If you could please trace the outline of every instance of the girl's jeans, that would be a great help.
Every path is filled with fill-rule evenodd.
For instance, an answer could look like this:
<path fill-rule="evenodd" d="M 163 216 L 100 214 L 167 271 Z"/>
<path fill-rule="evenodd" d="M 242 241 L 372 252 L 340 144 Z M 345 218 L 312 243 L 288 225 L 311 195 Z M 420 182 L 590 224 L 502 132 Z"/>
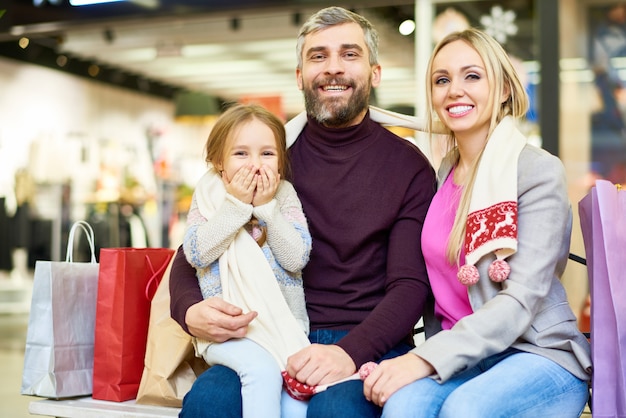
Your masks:
<path fill-rule="evenodd" d="M 232 339 L 222 343 L 209 345 L 202 354 L 207 364 L 213 365 L 220 364 L 236 372 L 241 383 L 242 407 L 242 415 L 246 418 L 275 418 L 280 416 L 281 404 L 282 378 L 278 364 L 270 353 L 257 343 L 247 338 Z"/>

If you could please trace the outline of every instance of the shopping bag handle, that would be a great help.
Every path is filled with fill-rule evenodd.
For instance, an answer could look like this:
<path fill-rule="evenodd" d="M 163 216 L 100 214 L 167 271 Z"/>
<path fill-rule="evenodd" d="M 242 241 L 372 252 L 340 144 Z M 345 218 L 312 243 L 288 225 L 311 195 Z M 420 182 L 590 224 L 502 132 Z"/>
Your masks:
<path fill-rule="evenodd" d="M 153 273 L 151 277 L 148 281 L 145 290 L 145 296 L 147 300 L 152 300 L 156 292 L 161 280 L 164 271 L 167 267 L 172 257 L 167 257 L 165 261 L 161 267 L 155 272 L 150 256 L 146 255 L 146 260 L 150 268 Z"/>
<path fill-rule="evenodd" d="M 90 247 L 91 255 L 91 263 L 96 263 L 94 239 L 94 233 L 92 228 L 88 222 L 84 221 L 76 221 L 72 226 L 69 233 L 66 255 L 66 262 L 73 262 L 73 248 L 75 232 L 79 228 L 83 230 L 85 234 Z"/>

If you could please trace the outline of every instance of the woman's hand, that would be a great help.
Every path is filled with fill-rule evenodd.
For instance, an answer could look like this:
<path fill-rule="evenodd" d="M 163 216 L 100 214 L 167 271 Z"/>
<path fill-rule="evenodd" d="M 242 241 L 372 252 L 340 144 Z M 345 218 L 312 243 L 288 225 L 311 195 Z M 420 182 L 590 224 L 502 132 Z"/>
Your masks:
<path fill-rule="evenodd" d="M 226 171 L 222 171 L 222 178 L 227 192 L 244 203 L 248 204 L 252 204 L 255 190 L 257 187 L 257 179 L 259 176 L 257 173 L 258 169 L 250 164 L 249 166 L 244 166 L 235 172 L 232 179 L 228 178 Z"/>
<path fill-rule="evenodd" d="M 262 165 L 259 171 L 256 183 L 256 189 L 253 196 L 252 205 L 256 207 L 270 202 L 275 196 L 280 180 L 280 175 L 273 172 L 268 166 Z"/>
<path fill-rule="evenodd" d="M 364 382 L 364 394 L 366 399 L 382 407 L 392 394 L 404 386 L 422 378 L 429 376 L 434 372 L 434 368 L 427 362 L 420 357 L 412 353 L 407 354 L 391 359 L 383 361 L 371 372 Z"/>
<path fill-rule="evenodd" d="M 241 338 L 245 336 L 247 332 L 249 323 L 257 316 L 257 312 L 249 312 L 244 314 L 241 309 L 229 303 L 218 297 L 210 297 L 189 307 L 185 317 L 185 321 L 190 332 L 193 336 L 214 342 L 223 342 L 233 338 Z"/>

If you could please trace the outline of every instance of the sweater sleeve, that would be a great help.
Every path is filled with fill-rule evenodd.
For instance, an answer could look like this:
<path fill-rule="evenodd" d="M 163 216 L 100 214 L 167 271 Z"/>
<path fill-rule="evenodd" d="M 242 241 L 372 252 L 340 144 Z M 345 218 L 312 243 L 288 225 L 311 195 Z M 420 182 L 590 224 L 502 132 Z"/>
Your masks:
<path fill-rule="evenodd" d="M 245 204 L 227 193 L 222 205 L 210 219 L 206 219 L 200 212 L 198 208 L 196 193 L 194 193 L 188 217 L 183 243 L 184 252 L 190 264 L 197 268 L 205 268 L 218 258 L 228 247 L 237 233 L 250 219 L 252 215 L 252 205 Z"/>
<path fill-rule="evenodd" d="M 254 216 L 261 221 L 265 222 L 267 229 L 267 240 L 278 263 L 286 270 L 292 272 L 301 271 L 308 261 L 311 248 L 311 238 L 301 204 L 292 185 L 284 180 L 280 186 L 274 199 L 267 204 L 255 207 L 253 211 Z"/>
<path fill-rule="evenodd" d="M 185 256 L 182 244 L 178 249 L 173 261 L 170 272 L 169 288 L 170 290 L 170 309 L 171 317 L 189 334 L 189 330 L 185 321 L 186 311 L 193 305 L 202 301 L 203 298 L 198 281 L 195 268 L 189 264 Z"/>

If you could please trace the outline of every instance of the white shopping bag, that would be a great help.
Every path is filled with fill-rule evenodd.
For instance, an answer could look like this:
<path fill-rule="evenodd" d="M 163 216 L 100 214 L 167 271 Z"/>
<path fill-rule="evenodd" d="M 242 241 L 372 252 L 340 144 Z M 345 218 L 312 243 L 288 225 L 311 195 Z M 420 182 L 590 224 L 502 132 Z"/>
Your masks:
<path fill-rule="evenodd" d="M 65 262 L 36 261 L 31 306 L 27 333 L 21 394 L 53 398 L 62 398 L 92 394 L 92 381 L 94 350 L 94 334 L 99 265 L 96 261 L 94 250 L 94 237 L 92 227 L 82 220 L 73 224 L 69 234 L 66 258 Z M 72 256 L 76 230 L 84 230 L 91 250 L 91 262 L 74 262 Z"/>

